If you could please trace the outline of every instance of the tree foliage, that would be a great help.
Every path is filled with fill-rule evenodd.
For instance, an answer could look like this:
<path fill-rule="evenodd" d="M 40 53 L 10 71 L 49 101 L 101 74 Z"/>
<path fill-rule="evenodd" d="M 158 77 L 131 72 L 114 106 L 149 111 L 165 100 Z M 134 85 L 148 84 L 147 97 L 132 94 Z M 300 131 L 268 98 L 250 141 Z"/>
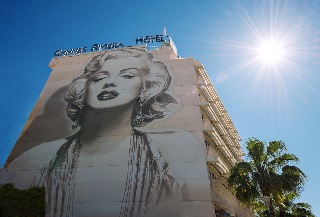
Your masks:
<path fill-rule="evenodd" d="M 230 174 L 228 180 L 229 185 L 233 190 L 235 195 L 239 201 L 254 208 L 261 216 L 274 216 L 280 213 L 285 201 L 291 201 L 300 195 L 307 176 L 297 167 L 293 164 L 299 161 L 295 155 L 287 152 L 285 145 L 282 141 L 272 141 L 267 144 L 255 138 L 247 139 L 246 146 L 248 153 L 248 161 L 238 163 L 230 170 Z"/>
<path fill-rule="evenodd" d="M 314 217 L 316 216 L 312 214 L 311 207 L 308 203 L 295 203 L 297 204 L 293 204 L 288 211 L 287 217 Z"/>
<path fill-rule="evenodd" d="M 15 188 L 14 184 L 9 183 L 9 184 L 0 185 L 0 216 L 7 217 L 23 216 L 26 217 L 39 217 L 45 216 L 45 190 L 43 186 L 42 188 L 36 187 L 32 187 L 28 189 L 24 190 L 20 190 Z"/>

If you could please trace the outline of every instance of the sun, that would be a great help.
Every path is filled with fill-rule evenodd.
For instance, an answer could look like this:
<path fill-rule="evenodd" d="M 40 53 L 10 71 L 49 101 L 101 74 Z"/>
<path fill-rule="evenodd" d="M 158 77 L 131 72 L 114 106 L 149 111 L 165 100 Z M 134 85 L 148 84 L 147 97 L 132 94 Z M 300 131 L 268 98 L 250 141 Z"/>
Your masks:
<path fill-rule="evenodd" d="M 284 44 L 284 43 L 279 40 L 275 39 L 268 39 L 270 40 L 265 40 L 261 41 L 259 45 L 257 46 L 256 51 L 257 57 L 262 63 L 267 64 L 280 64 L 281 60 L 282 62 L 286 54 L 286 50 Z"/>

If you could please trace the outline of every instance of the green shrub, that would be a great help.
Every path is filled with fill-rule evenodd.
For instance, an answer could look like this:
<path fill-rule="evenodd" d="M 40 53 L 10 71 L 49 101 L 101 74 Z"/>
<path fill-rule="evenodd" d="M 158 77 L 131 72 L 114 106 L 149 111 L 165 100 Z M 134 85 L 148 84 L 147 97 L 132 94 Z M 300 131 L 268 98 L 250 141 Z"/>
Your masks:
<path fill-rule="evenodd" d="M 20 190 L 15 188 L 14 184 L 9 183 L 9 184 L 0 185 L 0 217 L 40 217 L 45 216 L 45 187 L 38 188 L 40 187 L 32 187 L 28 189 L 24 190 Z"/>

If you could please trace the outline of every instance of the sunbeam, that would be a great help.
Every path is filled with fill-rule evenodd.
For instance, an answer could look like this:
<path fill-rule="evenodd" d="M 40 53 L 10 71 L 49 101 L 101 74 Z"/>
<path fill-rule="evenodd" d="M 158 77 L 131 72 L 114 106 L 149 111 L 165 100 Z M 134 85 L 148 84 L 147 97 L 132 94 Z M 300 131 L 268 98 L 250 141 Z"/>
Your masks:
<path fill-rule="evenodd" d="M 267 0 L 262 4 L 251 1 L 249 5 L 243 2 L 234 1 L 230 4 L 232 9 L 226 12 L 231 19 L 227 21 L 222 21 L 221 30 L 217 33 L 207 33 L 216 36 L 210 44 L 213 49 L 218 49 L 223 57 L 229 60 L 229 67 L 217 73 L 216 80 L 218 83 L 229 81 L 238 82 L 247 77 L 251 79 L 250 86 L 246 88 L 247 92 L 244 97 L 243 101 L 249 100 L 256 92 L 259 96 L 258 101 L 265 103 L 270 106 L 275 105 L 283 105 L 287 103 L 291 96 L 293 86 L 302 87 L 302 85 L 314 93 L 320 95 L 318 88 L 313 87 L 314 80 L 311 73 L 310 66 L 316 64 L 310 64 L 310 62 L 320 62 L 316 58 L 319 54 L 319 45 L 316 38 L 320 38 L 320 32 L 314 28 L 318 21 L 314 19 L 316 12 L 315 5 L 301 3 L 299 8 L 291 6 L 289 1 L 277 1 Z M 233 27 L 228 29 L 227 24 Z"/>

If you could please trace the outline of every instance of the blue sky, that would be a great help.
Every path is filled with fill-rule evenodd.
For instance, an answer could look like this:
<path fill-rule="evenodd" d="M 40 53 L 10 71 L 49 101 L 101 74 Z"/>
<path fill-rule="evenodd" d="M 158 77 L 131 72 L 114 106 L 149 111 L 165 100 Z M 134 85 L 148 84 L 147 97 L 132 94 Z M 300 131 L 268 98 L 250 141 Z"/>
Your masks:
<path fill-rule="evenodd" d="M 134 45 L 136 37 L 160 34 L 164 25 L 177 46 L 179 55 L 183 57 L 193 57 L 201 61 L 210 77 L 243 140 L 242 145 L 248 137 L 256 137 L 264 141 L 281 140 L 285 142 L 289 151 L 297 155 L 300 160 L 299 166 L 309 177 L 300 201 L 311 203 L 315 215 L 320 216 L 320 177 L 319 173 L 320 115 L 320 1 L 313 0 L 269 1 L 258 0 L 242 1 L 203 1 L 197 4 L 193 1 L 179 0 L 169 2 L 159 1 L 65 1 L 58 0 L 54 1 L 0 1 L 0 45 L 1 51 L 0 66 L 2 82 L 0 86 L 1 113 L 0 130 L 0 165 L 3 165 L 39 95 L 51 71 L 48 65 L 55 50 L 75 48 L 100 43 L 121 42 L 126 45 Z M 271 64 L 258 59 L 256 49 L 261 43 L 272 37 L 280 40 L 286 53 L 277 63 Z"/>

